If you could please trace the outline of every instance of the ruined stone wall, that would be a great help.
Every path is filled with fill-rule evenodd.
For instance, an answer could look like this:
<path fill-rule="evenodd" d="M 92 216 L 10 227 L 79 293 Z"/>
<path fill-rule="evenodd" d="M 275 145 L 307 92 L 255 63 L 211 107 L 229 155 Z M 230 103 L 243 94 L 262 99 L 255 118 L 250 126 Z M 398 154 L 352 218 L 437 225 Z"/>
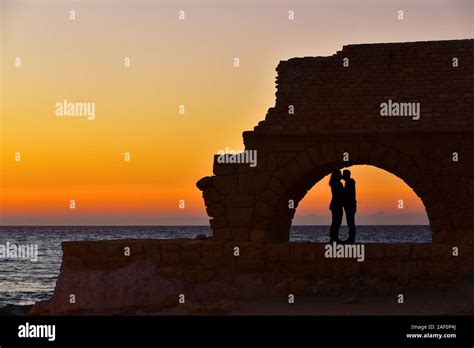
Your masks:
<path fill-rule="evenodd" d="M 339 294 L 346 291 L 395 293 L 400 289 L 426 289 L 437 286 L 447 286 L 474 269 L 474 115 L 474 45 L 472 40 L 364 45 L 349 45 L 332 57 L 298 58 L 279 63 L 276 104 L 254 130 L 243 134 L 245 149 L 257 151 L 257 165 L 224 163 L 214 159 L 213 176 L 204 177 L 196 183 L 203 195 L 213 234 L 209 240 L 142 240 L 63 243 L 63 264 L 52 300 L 35 305 L 33 313 L 102 313 L 152 311 L 179 304 L 179 294 L 185 295 L 186 301 L 208 301 L 219 298 L 246 299 L 277 297 L 286 302 L 288 294 L 301 295 Z M 295 210 L 288 207 L 289 198 L 298 203 L 312 186 L 333 170 L 356 164 L 368 164 L 387 170 L 404 180 L 422 200 L 426 208 L 433 234 L 433 244 L 365 244 L 365 261 L 360 263 L 353 259 L 333 259 L 324 257 L 324 245 L 316 243 L 288 243 L 290 227 Z M 421 116 L 418 121 L 405 117 L 380 117 L 380 103 L 389 99 L 399 102 L 420 102 Z M 349 58 L 349 67 L 343 67 L 343 58 Z M 124 256 L 124 247 L 130 247 L 130 256 Z M 458 58 L 459 67 L 453 67 L 453 58 Z M 453 256 L 453 248 L 458 248 L 459 256 Z M 70 303 L 71 294 L 75 295 L 76 303 Z M 287 113 L 291 104 L 295 114 Z M 349 155 L 349 161 L 342 160 L 345 153 Z M 237 246 L 240 255 L 233 254 Z M 459 160 L 452 160 L 455 152 Z"/>
<path fill-rule="evenodd" d="M 218 155 L 214 159 L 213 176 L 202 178 L 196 185 L 201 189 L 215 238 L 222 240 L 272 242 L 287 242 L 295 209 L 288 208 L 290 199 L 297 205 L 311 187 L 333 170 L 358 164 L 372 165 L 391 172 L 406 182 L 423 201 L 430 221 L 434 243 L 459 243 L 474 244 L 474 117 L 474 40 L 456 40 L 449 41 L 390 44 L 349 45 L 332 57 L 296 58 L 280 63 L 278 69 L 276 104 L 254 130 L 243 133 L 245 150 L 257 150 L 257 167 L 251 167 L 247 164 L 220 163 Z M 414 120 L 410 117 L 380 116 L 380 104 L 388 100 L 420 103 L 420 120 Z M 343 67 L 344 58 L 349 58 L 349 67 Z M 458 58 L 457 67 L 453 67 L 453 58 Z M 294 107 L 294 114 L 289 114 L 289 105 Z"/>
<path fill-rule="evenodd" d="M 258 149 L 258 166 L 254 168 L 244 165 L 214 163 L 215 176 L 202 179 L 197 185 L 202 189 L 215 237 L 223 240 L 288 241 L 291 222 L 299 202 L 314 184 L 336 169 L 356 164 L 369 164 L 388 171 L 405 181 L 421 199 L 427 211 L 435 243 L 474 243 L 474 155 L 474 144 L 469 137 L 454 133 L 432 134 L 426 135 L 401 135 L 387 134 L 383 136 L 373 135 L 339 135 L 336 142 L 333 135 L 320 135 L 314 138 L 268 136 L 263 138 L 256 135 L 247 138 L 247 148 Z M 289 209 L 288 204 L 289 199 L 295 200 L 295 209 Z M 344 153 L 349 154 L 349 162 L 343 162 Z M 459 161 L 453 162 L 454 152 L 458 153 Z"/>
<path fill-rule="evenodd" d="M 185 303 L 208 302 L 218 299 L 243 299 L 276 298 L 287 301 L 289 294 L 311 296 L 338 295 L 355 291 L 359 294 L 395 294 L 399 291 L 417 290 L 440 287 L 449 287 L 466 272 L 474 270 L 474 251 L 472 247 L 458 247 L 459 256 L 453 256 L 452 246 L 428 244 L 365 244 L 365 261 L 359 262 L 355 259 L 325 258 L 324 243 L 278 243 L 226 242 L 209 240 L 139 240 L 76 242 L 63 242 L 63 262 L 52 300 L 37 304 L 33 310 L 35 314 L 94 313 L 104 313 L 148 311 L 158 311 L 164 308 L 179 305 L 179 294 L 185 295 Z M 129 248 L 130 256 L 125 256 L 125 248 Z M 69 302 L 73 293 L 76 302 Z M 236 246 L 239 252 L 236 257 Z"/>
<path fill-rule="evenodd" d="M 474 118 L 471 113 L 474 108 L 474 40 L 454 40 L 425 42 L 349 45 L 331 57 L 317 57 L 295 58 L 280 62 L 278 68 L 276 103 L 275 108 L 270 108 L 265 120 L 256 127 L 256 132 L 280 132 L 284 134 L 303 134 L 327 130 L 332 131 L 362 131 L 400 130 L 459 129 L 467 127 L 474 128 Z M 380 117 L 380 104 L 389 99 L 399 102 L 419 102 L 421 107 L 421 118 L 415 122 L 408 117 Z M 289 114 L 289 105 L 294 106 L 294 114 Z"/>

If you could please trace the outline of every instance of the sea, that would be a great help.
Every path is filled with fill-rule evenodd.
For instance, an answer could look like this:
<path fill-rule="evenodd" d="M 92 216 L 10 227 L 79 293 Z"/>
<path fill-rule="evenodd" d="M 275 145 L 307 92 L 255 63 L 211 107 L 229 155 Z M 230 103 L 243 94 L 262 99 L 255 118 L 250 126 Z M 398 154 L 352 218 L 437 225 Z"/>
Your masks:
<path fill-rule="evenodd" d="M 201 233 L 209 237 L 211 233 L 209 226 L 47 226 L 35 227 L 5 226 L 0 228 L 0 251 L 10 245 L 37 245 L 37 260 L 33 257 L 26 259 L 7 257 L 0 252 L 0 307 L 8 305 L 23 306 L 32 304 L 38 301 L 51 298 L 60 269 L 62 256 L 61 241 L 91 240 L 142 239 L 159 239 L 194 238 Z M 431 243 L 432 237 L 430 227 L 416 225 L 398 226 L 357 226 L 357 241 L 364 243 Z M 329 226 L 304 226 L 291 226 L 290 241 L 295 242 L 327 242 Z M 347 238 L 347 227 L 342 225 L 340 235 L 341 240 Z"/>

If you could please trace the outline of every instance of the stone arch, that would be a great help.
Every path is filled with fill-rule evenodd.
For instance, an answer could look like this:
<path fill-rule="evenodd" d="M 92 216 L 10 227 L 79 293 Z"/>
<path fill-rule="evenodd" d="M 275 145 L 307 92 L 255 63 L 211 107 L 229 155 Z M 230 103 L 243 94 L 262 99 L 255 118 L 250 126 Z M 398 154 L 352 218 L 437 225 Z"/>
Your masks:
<path fill-rule="evenodd" d="M 426 209 L 432 231 L 433 243 L 458 244 L 474 244 L 474 118 L 470 111 L 474 109 L 474 64 L 465 64 L 454 69 L 450 63 L 452 57 L 458 57 L 460 61 L 472 61 L 474 54 L 474 40 L 443 41 L 377 44 L 348 45 L 332 56 L 296 58 L 280 62 L 278 68 L 276 102 L 254 129 L 243 133 L 245 150 L 257 151 L 258 165 L 221 163 L 214 158 L 213 175 L 199 180 L 197 186 L 202 192 L 214 238 L 220 240 L 271 242 L 287 242 L 294 212 L 287 211 L 289 195 L 299 202 L 312 185 L 336 168 L 357 164 L 373 165 L 400 177 L 420 197 Z M 416 100 L 420 106 L 420 117 L 381 117 L 380 106 L 388 100 L 406 102 Z M 351 66 L 345 68 L 341 63 L 344 57 L 350 58 Z M 349 152 L 349 162 L 342 161 L 344 152 Z M 427 61 L 436 62 L 436 69 L 432 69 Z M 290 104 L 294 113 L 287 113 Z"/>
<path fill-rule="evenodd" d="M 263 146 L 259 160 L 267 164 L 254 169 L 244 165 L 214 163 L 214 170 L 218 175 L 201 179 L 198 183 L 198 187 L 203 190 L 207 211 L 211 218 L 211 225 L 216 239 L 241 241 L 280 242 L 287 242 L 293 217 L 298 204 L 312 186 L 334 170 L 354 165 L 371 165 L 387 171 L 402 179 L 422 200 L 428 216 L 435 243 L 445 243 L 452 240 L 455 226 L 443 199 L 444 194 L 440 188 L 435 175 L 441 171 L 443 163 L 434 161 L 430 166 L 426 165 L 424 156 L 404 153 L 398 143 L 388 144 L 376 139 L 353 141 L 345 141 L 345 137 L 337 140 L 322 140 L 293 151 L 280 151 L 281 144 L 271 151 Z M 289 209 L 288 204 L 289 199 L 294 199 L 296 209 Z M 349 161 L 342 160 L 346 152 L 349 156 Z"/>
<path fill-rule="evenodd" d="M 334 170 L 355 165 L 370 165 L 387 171 L 395 175 L 407 184 L 423 202 L 430 222 L 430 227 L 435 231 L 443 231 L 443 228 L 452 226 L 444 211 L 443 202 L 438 200 L 440 194 L 431 175 L 423 171 L 412 158 L 386 146 L 379 147 L 371 156 L 369 152 L 371 146 L 362 146 L 362 152 L 351 152 L 346 146 L 346 151 L 340 154 L 341 158 L 343 153 L 348 152 L 350 160 L 346 162 L 337 157 L 337 151 L 332 152 L 331 148 L 336 149 L 338 143 L 324 143 L 319 145 L 315 145 L 299 153 L 285 165 L 281 167 L 273 173 L 265 190 L 258 198 L 255 205 L 254 218 L 254 227 L 272 231 L 273 237 L 269 235 L 268 240 L 288 241 L 291 224 L 299 203 L 313 186 Z M 296 208 L 288 209 L 288 203 L 291 198 L 294 202 Z M 322 148 L 326 148 L 327 156 L 323 156 Z M 267 225 L 262 222 L 262 218 L 269 220 Z M 272 225 L 271 221 L 278 223 Z"/>

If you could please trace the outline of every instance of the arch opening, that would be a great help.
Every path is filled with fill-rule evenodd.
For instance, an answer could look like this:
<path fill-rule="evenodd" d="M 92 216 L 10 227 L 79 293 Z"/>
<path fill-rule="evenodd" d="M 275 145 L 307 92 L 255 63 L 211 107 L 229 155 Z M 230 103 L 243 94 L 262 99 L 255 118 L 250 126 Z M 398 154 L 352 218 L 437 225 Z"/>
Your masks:
<path fill-rule="evenodd" d="M 356 241 L 367 243 L 432 243 L 432 234 L 426 209 L 421 199 L 409 185 L 398 176 L 376 166 L 370 165 L 351 165 L 341 168 L 341 170 L 347 169 L 351 170 L 351 176 L 356 182 L 357 212 L 355 216 L 356 230 Z M 327 242 L 329 237 L 329 230 L 331 222 L 331 213 L 329 209 L 331 198 L 331 191 L 328 184 L 330 173 L 313 184 L 295 206 L 290 233 L 290 242 Z M 348 239 L 348 230 L 345 213 L 344 214 L 339 235 L 342 240 Z"/>
<path fill-rule="evenodd" d="M 335 149 L 337 144 L 332 143 L 322 143 L 318 145 L 309 147 L 295 155 L 292 159 L 272 173 L 275 180 L 270 181 L 266 190 L 257 203 L 254 212 L 256 216 L 265 214 L 267 220 L 260 224 L 260 217 L 257 221 L 258 228 L 263 227 L 266 231 L 267 240 L 284 242 L 290 240 L 290 231 L 295 213 L 300 202 L 311 188 L 336 169 L 361 165 L 376 167 L 397 177 L 409 187 L 420 199 L 425 209 L 429 222 L 433 243 L 442 243 L 449 237 L 449 230 L 453 228 L 442 199 L 440 200 L 440 189 L 436 184 L 434 174 L 438 168 L 425 166 L 414 158 L 401 153 L 387 146 L 372 144 L 373 151 L 362 150 L 364 144 L 360 144 L 360 152 L 350 151 L 354 155 L 349 162 L 342 161 L 334 150 L 330 151 L 327 149 Z M 289 203 L 291 199 L 294 203 L 294 209 L 289 209 Z M 272 198 L 267 199 L 268 205 L 263 201 L 268 197 Z"/>

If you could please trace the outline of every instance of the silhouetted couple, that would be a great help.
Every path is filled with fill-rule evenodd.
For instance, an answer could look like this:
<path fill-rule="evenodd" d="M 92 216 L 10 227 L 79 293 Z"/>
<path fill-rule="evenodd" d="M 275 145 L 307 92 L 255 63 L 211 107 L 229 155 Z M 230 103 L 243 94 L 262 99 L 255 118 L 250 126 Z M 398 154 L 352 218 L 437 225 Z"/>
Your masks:
<path fill-rule="evenodd" d="M 351 178 L 351 173 L 348 169 L 344 170 L 342 176 L 340 170 L 337 170 L 332 173 L 330 178 L 329 185 L 331 187 L 332 199 L 329 208 L 332 213 L 332 223 L 330 229 L 330 243 L 336 242 L 337 243 L 343 243 L 350 244 L 355 243 L 355 237 L 356 233 L 355 224 L 356 202 L 355 180 Z M 347 225 L 349 229 L 349 237 L 347 240 L 343 241 L 339 239 L 339 231 L 342 221 L 343 215 L 343 211 L 345 211 Z M 342 184 L 341 180 L 344 180 L 345 185 Z"/>

